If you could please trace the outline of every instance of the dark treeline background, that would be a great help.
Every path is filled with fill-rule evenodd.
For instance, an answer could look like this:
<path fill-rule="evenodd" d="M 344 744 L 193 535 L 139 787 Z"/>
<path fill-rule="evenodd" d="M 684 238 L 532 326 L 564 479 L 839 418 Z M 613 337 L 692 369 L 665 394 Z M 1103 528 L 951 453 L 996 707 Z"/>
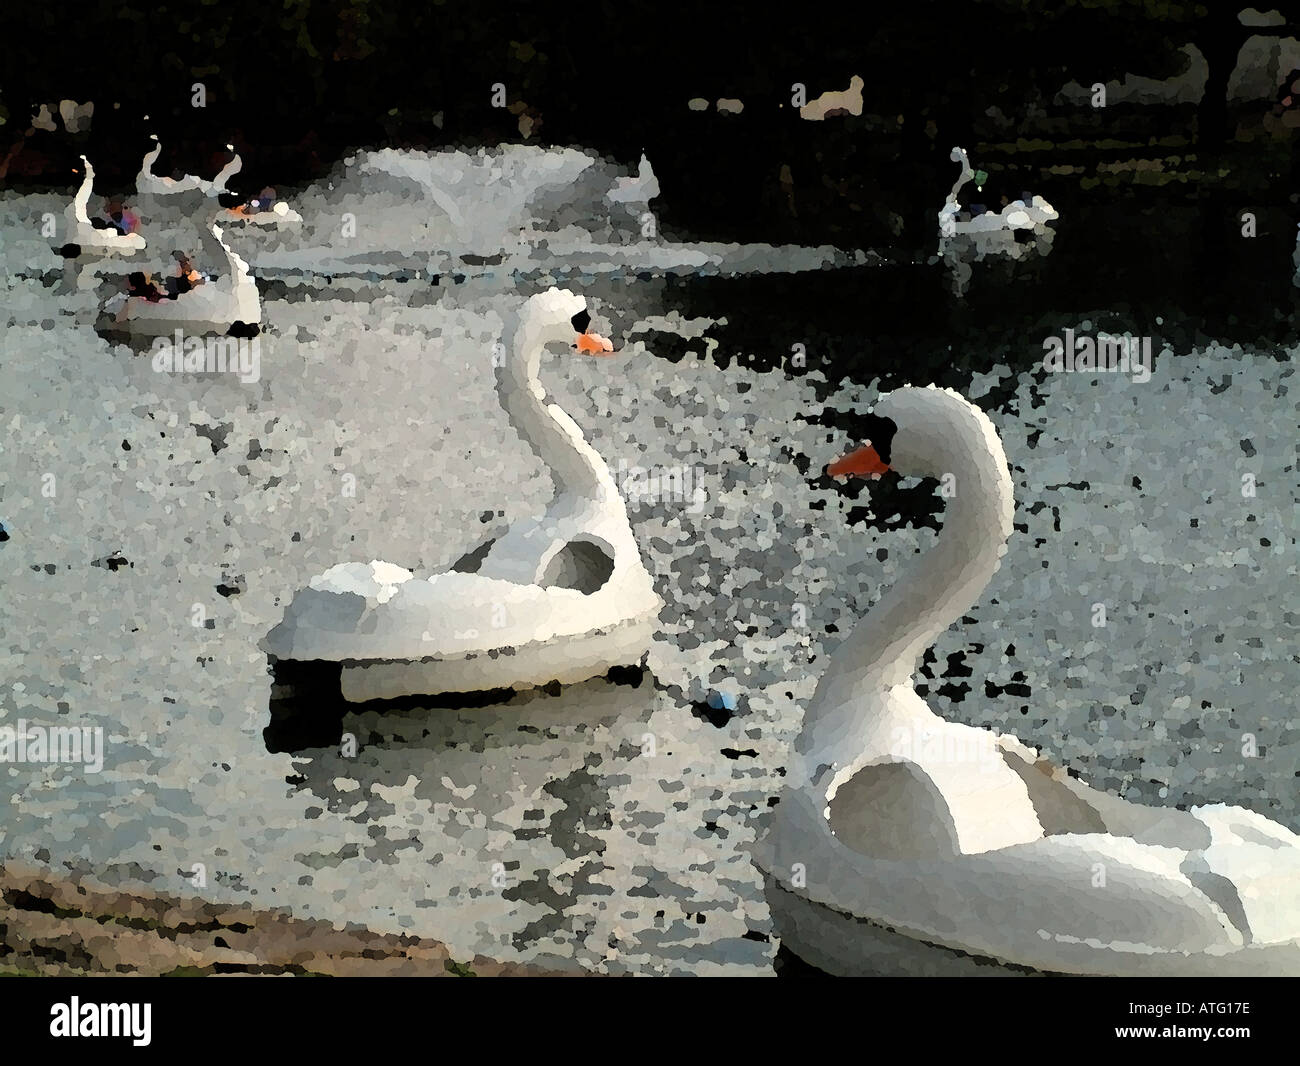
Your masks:
<path fill-rule="evenodd" d="M 349 0 L 191 1 L 140 6 L 95 0 L 74 6 L 32 3 L 7 8 L 0 67 L 0 178 L 13 187 L 64 187 L 78 151 L 90 155 L 106 185 L 127 186 L 154 131 L 166 145 L 158 170 L 212 174 L 224 143 L 234 142 L 246 159 L 240 187 L 302 182 L 324 173 L 352 146 L 475 146 L 515 142 L 588 146 L 633 166 L 644 149 L 663 185 L 661 226 L 704 237 L 919 249 L 933 240 L 934 214 L 957 172 L 947 157 L 954 143 L 968 146 L 1005 196 L 1050 185 L 1059 207 L 1115 160 L 1176 157 L 1165 170 L 1196 162 L 1197 181 L 1177 194 L 1200 205 L 1209 243 L 1223 239 L 1241 197 L 1286 206 L 1297 175 L 1288 131 L 1242 142 L 1238 134 L 1291 107 L 1268 99 L 1230 108 L 1226 89 L 1242 43 L 1252 34 L 1292 35 L 1297 26 L 1246 27 L 1232 4 L 1082 1 L 1066 4 L 987 0 L 963 3 L 752 4 L 639 2 L 502 4 L 448 0 L 409 4 Z M 1057 97 L 1068 80 L 1087 86 L 1132 72 L 1164 79 L 1185 70 L 1187 44 L 1195 44 L 1209 63 L 1209 83 L 1200 104 L 1116 104 L 1099 110 Z M 803 122 L 791 104 L 792 84 L 804 83 L 809 97 L 846 88 L 855 73 L 864 79 L 864 114 Z M 93 127 L 80 136 L 29 128 L 35 108 L 64 98 L 95 101 Z M 1132 182 L 1111 176 L 1089 195 L 1130 195 Z M 505 84 L 508 108 L 492 107 L 492 84 Z M 741 99 L 740 114 L 719 113 L 718 98 Z M 206 108 L 190 106 L 195 82 L 206 86 Z M 710 101 L 707 112 L 687 109 L 692 97 Z"/>

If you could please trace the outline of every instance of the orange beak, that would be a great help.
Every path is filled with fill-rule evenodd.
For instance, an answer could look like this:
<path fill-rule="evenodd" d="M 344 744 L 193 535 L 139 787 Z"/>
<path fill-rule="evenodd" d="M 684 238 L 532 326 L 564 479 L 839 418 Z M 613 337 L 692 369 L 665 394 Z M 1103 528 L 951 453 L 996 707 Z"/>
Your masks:
<path fill-rule="evenodd" d="M 614 353 L 612 342 L 594 333 L 585 333 L 577 336 L 576 341 L 576 346 L 579 353 L 601 356 Z"/>
<path fill-rule="evenodd" d="M 835 478 L 844 477 L 879 477 L 891 469 L 880 457 L 872 445 L 867 444 L 831 463 L 825 470 L 828 475 Z"/>

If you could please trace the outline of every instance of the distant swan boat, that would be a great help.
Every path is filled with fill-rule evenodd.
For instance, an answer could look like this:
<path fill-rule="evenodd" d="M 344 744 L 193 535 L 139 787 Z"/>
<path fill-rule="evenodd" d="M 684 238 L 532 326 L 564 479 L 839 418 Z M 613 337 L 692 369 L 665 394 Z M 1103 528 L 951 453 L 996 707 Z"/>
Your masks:
<path fill-rule="evenodd" d="M 949 157 L 961 166 L 961 171 L 938 215 L 940 256 L 952 272 L 954 293 L 963 296 L 971 278 L 971 263 L 990 258 L 1020 259 L 1030 254 L 1047 255 L 1051 249 L 1053 234 L 1050 224 L 1059 218 L 1058 212 L 1039 195 L 1013 201 L 998 212 L 985 211 L 975 214 L 961 206 L 958 196 L 962 188 L 975 178 L 966 150 L 954 146 Z"/>
<path fill-rule="evenodd" d="M 261 319 L 261 303 L 256 284 L 249 271 L 248 264 L 226 246 L 221 229 L 214 223 L 199 230 L 209 271 L 222 264 L 225 268 L 220 275 L 174 297 L 153 300 L 140 296 L 119 297 L 117 304 L 106 307 L 109 312 L 116 311 L 112 327 L 128 334 L 151 337 L 172 335 L 177 329 L 187 334 L 220 333 L 250 335 L 258 332 Z"/>
<path fill-rule="evenodd" d="M 89 206 L 94 178 L 94 169 L 85 155 L 80 155 L 83 166 L 83 180 L 73 200 L 65 210 L 67 244 L 62 251 L 65 256 L 74 258 L 82 253 L 88 252 L 92 255 L 105 256 L 113 255 L 130 256 L 146 248 L 145 238 L 138 233 L 122 234 L 115 228 L 96 228 L 89 217 Z"/>
<path fill-rule="evenodd" d="M 174 214 L 187 215 L 205 209 L 207 201 L 228 192 L 227 181 L 242 170 L 242 160 L 231 143 L 225 146 L 232 157 L 211 180 L 187 174 L 178 179 L 153 174 L 152 168 L 162 150 L 158 135 L 151 134 L 150 139 L 156 143 L 143 157 L 141 168 L 136 177 L 136 190 L 145 215 Z"/>

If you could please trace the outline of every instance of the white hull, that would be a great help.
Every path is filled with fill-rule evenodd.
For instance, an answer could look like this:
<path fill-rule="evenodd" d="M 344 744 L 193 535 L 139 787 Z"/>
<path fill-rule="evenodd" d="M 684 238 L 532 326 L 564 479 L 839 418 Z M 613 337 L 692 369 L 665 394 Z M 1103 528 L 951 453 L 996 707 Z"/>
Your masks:
<path fill-rule="evenodd" d="M 811 901 L 782 887 L 773 877 L 764 876 L 764 889 L 775 927 L 783 945 L 803 961 L 831 975 L 851 977 L 882 976 L 929 977 L 1034 975 L 1037 971 L 1005 965 L 996 960 L 974 956 L 913 938 Z"/>
<path fill-rule="evenodd" d="M 563 685 L 575 684 L 607 674 L 613 668 L 640 664 L 653 635 L 656 618 L 652 615 L 584 635 L 538 642 L 515 649 L 497 649 L 453 657 L 412 661 L 379 661 L 342 664 L 341 690 L 346 701 L 358 703 L 373 700 L 392 700 L 416 694 L 428 695 L 510 688 L 523 690 L 556 681 Z"/>
<path fill-rule="evenodd" d="M 1123 953 L 1080 945 L 1081 953 L 1066 969 L 1038 970 L 1009 960 L 977 955 L 912 937 L 866 919 L 850 915 L 785 889 L 769 875 L 764 875 L 765 893 L 780 940 L 800 959 L 834 976 L 1030 976 L 1047 974 L 1130 977 L 1262 977 L 1300 976 L 1300 944 L 1252 945 L 1227 953 Z"/>
<path fill-rule="evenodd" d="M 114 235 L 115 231 L 99 230 L 92 227 L 78 227 L 75 231 L 70 233 L 68 244 L 76 245 L 80 252 L 79 258 L 91 259 L 113 257 L 130 258 L 145 250 L 146 244 L 144 238 L 138 235 Z"/>
<path fill-rule="evenodd" d="M 108 328 L 135 336 L 150 338 L 162 336 L 171 337 L 178 329 L 187 335 L 226 334 L 236 322 L 249 326 L 260 326 L 260 308 L 245 317 L 238 317 L 233 313 L 216 318 L 195 318 L 183 308 L 171 314 L 165 312 L 144 316 L 136 314 L 116 318 Z M 160 307 L 161 303 L 149 306 Z"/>
<path fill-rule="evenodd" d="M 249 225 L 261 228 L 290 228 L 300 226 L 303 220 L 300 214 L 286 206 L 284 211 L 278 211 L 274 208 L 254 213 L 246 213 L 228 209 L 220 215 L 221 224 L 238 224 Z"/>

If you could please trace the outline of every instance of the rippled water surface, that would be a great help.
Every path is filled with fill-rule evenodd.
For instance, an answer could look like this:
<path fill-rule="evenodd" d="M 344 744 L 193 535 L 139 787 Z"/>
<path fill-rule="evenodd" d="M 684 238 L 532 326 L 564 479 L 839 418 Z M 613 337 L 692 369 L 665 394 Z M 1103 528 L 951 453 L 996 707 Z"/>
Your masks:
<path fill-rule="evenodd" d="M 283 709 L 257 644 L 295 589 L 337 561 L 383 559 L 426 573 L 447 566 L 492 525 L 533 512 L 549 497 L 549 480 L 508 424 L 492 393 L 491 346 L 527 291 L 506 276 L 448 284 L 372 282 L 361 300 L 343 284 L 267 288 L 259 379 L 155 373 L 148 358 L 93 332 L 94 296 L 60 294 L 37 278 L 8 278 L 0 411 L 0 511 L 11 538 L 0 546 L 0 724 L 102 726 L 104 769 L 1 764 L 0 853 L 93 870 L 105 880 L 293 908 L 295 912 L 439 938 L 461 953 L 570 963 L 610 973 L 770 973 L 775 944 L 759 877 L 745 853 L 781 787 L 783 758 L 825 656 L 942 523 L 933 482 L 842 491 L 815 474 L 852 441 L 853 412 L 869 408 L 877 380 L 951 383 L 988 409 L 1005 442 L 1017 487 L 1017 536 L 979 607 L 941 639 L 917 683 L 945 716 L 1013 732 L 1102 787 L 1148 804 L 1240 803 L 1299 830 L 1296 636 L 1297 396 L 1290 353 L 1160 341 L 1152 380 L 1042 373 L 1040 339 L 1077 319 L 988 331 L 978 353 L 951 351 L 944 320 L 918 322 L 910 351 L 846 324 L 842 295 L 868 283 L 852 271 L 787 279 L 587 279 L 594 317 L 625 344 L 615 360 L 550 356 L 542 380 L 613 468 L 689 469 L 702 497 L 631 502 L 632 524 L 665 606 L 644 677 L 521 694 L 503 705 L 350 710 L 299 698 L 289 711 L 357 737 L 357 755 L 266 731 Z M 739 696 L 733 715 L 699 701 L 712 685 Z M 806 368 L 789 360 L 794 343 L 806 347 Z"/>

